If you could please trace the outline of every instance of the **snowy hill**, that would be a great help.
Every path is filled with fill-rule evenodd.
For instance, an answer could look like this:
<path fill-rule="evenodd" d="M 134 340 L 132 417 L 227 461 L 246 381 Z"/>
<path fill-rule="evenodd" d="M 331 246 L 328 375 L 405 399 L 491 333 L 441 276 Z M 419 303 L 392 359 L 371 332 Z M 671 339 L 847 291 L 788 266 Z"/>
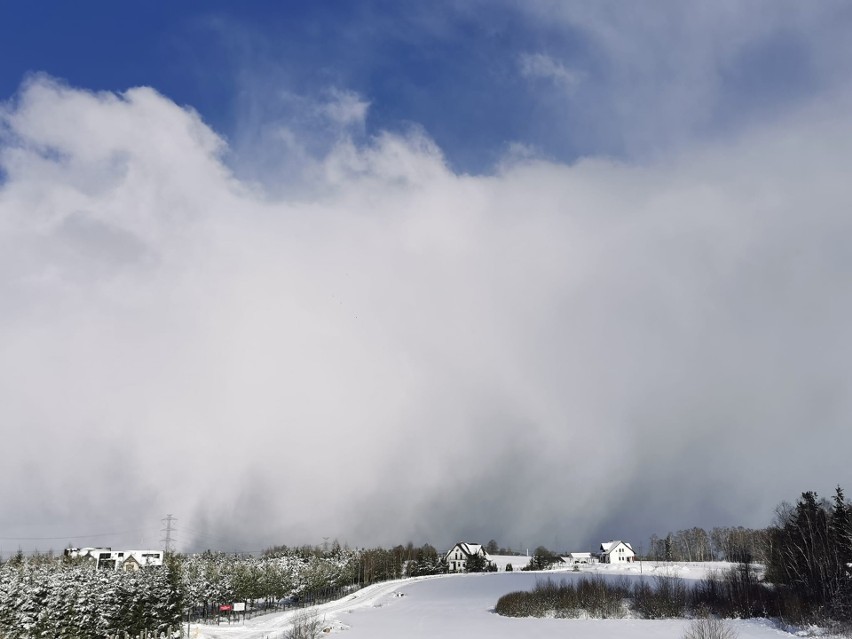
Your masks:
<path fill-rule="evenodd" d="M 605 578 L 646 578 L 656 574 L 675 575 L 690 579 L 704 578 L 709 569 L 725 568 L 729 564 L 658 564 L 646 562 L 629 566 L 597 566 L 578 571 L 522 572 L 448 575 L 396 581 L 373 585 L 347 598 L 316 607 L 317 614 L 331 634 L 345 631 L 345 639 L 417 639 L 486 637 L 490 639 L 545 639 L 568 635 L 580 639 L 606 637 L 613 639 L 638 639 L 679 638 L 689 622 L 685 620 L 601 619 L 505 618 L 492 612 L 497 599 L 507 592 L 532 589 L 540 578 L 578 579 L 584 575 L 601 575 Z M 193 628 L 192 637 L 199 639 L 280 639 L 296 613 L 290 612 L 267 615 L 229 626 L 202 626 Z M 741 639 L 777 638 L 796 636 L 778 629 L 770 620 L 737 620 L 732 622 Z"/>
<path fill-rule="evenodd" d="M 529 564 L 531 557 L 523 555 L 492 555 L 488 554 L 488 559 L 495 564 L 500 572 L 505 571 L 507 565 L 510 564 L 513 566 L 513 570 L 519 570 Z"/>

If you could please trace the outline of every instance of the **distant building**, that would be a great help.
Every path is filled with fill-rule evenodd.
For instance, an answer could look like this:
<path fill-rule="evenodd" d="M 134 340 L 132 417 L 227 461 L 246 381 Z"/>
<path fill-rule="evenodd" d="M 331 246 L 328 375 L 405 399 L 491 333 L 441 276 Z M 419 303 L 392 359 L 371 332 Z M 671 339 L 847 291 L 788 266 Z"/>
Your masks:
<path fill-rule="evenodd" d="M 564 562 L 570 565 L 598 563 L 598 557 L 590 552 L 573 552 L 562 558 Z"/>
<path fill-rule="evenodd" d="M 626 542 L 615 540 L 617 541 L 602 542 L 600 546 L 599 559 L 601 563 L 610 563 L 631 562 L 635 561 L 635 553 L 630 544 Z"/>
<path fill-rule="evenodd" d="M 488 562 L 488 556 L 483 547 L 479 544 L 460 542 L 446 553 L 445 558 L 449 572 L 465 572 L 466 564 L 467 559 L 474 555 L 480 555 Z"/>
<path fill-rule="evenodd" d="M 64 552 L 65 556 L 71 558 L 82 558 L 94 562 L 96 569 L 105 570 L 123 570 L 129 572 L 136 571 L 146 567 L 163 566 L 164 552 L 160 550 L 113 550 L 109 548 L 88 548 L 67 548 Z"/>

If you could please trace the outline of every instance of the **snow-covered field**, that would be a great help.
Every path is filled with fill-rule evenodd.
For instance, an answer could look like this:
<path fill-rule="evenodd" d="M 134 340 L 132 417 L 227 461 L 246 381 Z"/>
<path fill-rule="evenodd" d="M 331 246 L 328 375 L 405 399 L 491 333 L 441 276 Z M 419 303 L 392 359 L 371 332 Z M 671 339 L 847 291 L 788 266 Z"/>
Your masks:
<path fill-rule="evenodd" d="M 511 591 L 532 589 L 541 578 L 577 579 L 583 575 L 599 574 L 609 578 L 621 578 L 624 574 L 637 579 L 658 574 L 675 575 L 690 579 L 703 578 L 709 569 L 725 568 L 727 564 L 648 564 L 625 566 L 588 566 L 579 571 L 518 572 L 439 576 L 386 582 L 368 587 L 351 596 L 313 608 L 331 634 L 342 633 L 341 639 L 417 639 L 486 637 L 490 639 L 530 639 L 569 636 L 579 639 L 603 638 L 624 639 L 679 638 L 689 622 L 684 620 L 594 619 L 505 618 L 492 611 L 499 596 Z M 193 626 L 191 636 L 197 639 L 280 639 L 300 611 L 266 615 L 231 625 Z M 741 639 L 796 636 L 764 620 L 738 620 L 733 623 Z"/>
<path fill-rule="evenodd" d="M 532 558 L 531 556 L 515 555 L 493 555 L 489 554 L 488 559 L 497 566 L 499 572 L 505 571 L 507 564 L 511 564 L 513 566 L 513 570 L 519 570 L 528 565 Z"/>

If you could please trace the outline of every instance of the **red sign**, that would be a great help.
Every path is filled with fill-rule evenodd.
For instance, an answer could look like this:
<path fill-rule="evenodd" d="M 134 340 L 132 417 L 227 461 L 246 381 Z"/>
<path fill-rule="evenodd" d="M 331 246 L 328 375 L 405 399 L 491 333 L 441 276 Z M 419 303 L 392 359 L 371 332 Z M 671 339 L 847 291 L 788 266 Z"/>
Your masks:
<path fill-rule="evenodd" d="M 219 606 L 219 611 L 222 612 L 229 612 L 232 610 L 232 606 L 229 604 L 223 604 Z"/>

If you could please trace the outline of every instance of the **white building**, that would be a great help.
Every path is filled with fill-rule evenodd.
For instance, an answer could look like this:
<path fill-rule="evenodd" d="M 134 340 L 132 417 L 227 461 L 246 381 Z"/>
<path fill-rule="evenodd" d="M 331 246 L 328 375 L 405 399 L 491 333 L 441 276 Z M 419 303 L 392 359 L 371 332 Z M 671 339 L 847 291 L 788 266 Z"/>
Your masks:
<path fill-rule="evenodd" d="M 467 559 L 474 555 L 479 555 L 483 557 L 488 564 L 489 562 L 487 554 L 482 546 L 478 544 L 459 542 L 451 549 L 446 553 L 445 558 L 449 572 L 464 572 Z"/>
<path fill-rule="evenodd" d="M 585 564 L 598 563 L 598 559 L 592 552 L 573 552 L 562 558 L 568 565 Z"/>
<path fill-rule="evenodd" d="M 599 559 L 601 563 L 609 563 L 632 562 L 635 560 L 635 553 L 629 543 L 617 540 L 601 543 L 600 548 Z"/>
<path fill-rule="evenodd" d="M 63 555 L 72 558 L 84 558 L 95 562 L 96 569 L 102 569 L 123 570 L 129 572 L 138 570 L 144 567 L 163 565 L 164 552 L 160 550 L 113 550 L 109 548 L 66 548 Z"/>

